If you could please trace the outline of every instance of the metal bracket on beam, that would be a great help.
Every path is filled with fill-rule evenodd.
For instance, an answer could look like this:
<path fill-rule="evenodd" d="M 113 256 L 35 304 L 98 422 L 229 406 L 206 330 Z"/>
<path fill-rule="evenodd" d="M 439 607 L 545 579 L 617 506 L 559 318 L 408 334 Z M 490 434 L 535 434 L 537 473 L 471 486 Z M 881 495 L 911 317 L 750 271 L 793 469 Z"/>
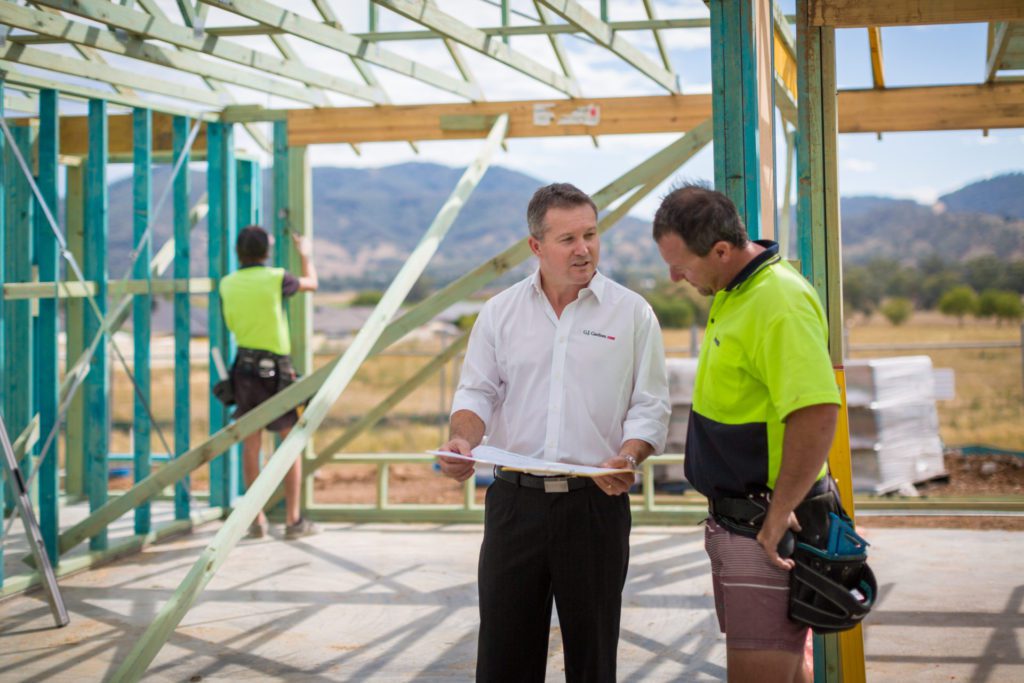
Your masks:
<path fill-rule="evenodd" d="M 486 131 L 491 129 L 499 117 L 496 115 L 478 115 L 467 114 L 463 115 L 442 115 L 440 118 L 440 127 L 442 131 Z"/>

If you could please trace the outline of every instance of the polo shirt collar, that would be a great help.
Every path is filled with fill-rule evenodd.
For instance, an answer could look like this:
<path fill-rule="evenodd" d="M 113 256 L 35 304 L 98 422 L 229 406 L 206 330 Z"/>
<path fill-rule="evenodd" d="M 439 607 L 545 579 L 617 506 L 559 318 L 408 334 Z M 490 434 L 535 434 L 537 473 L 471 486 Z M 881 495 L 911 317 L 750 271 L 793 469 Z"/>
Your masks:
<path fill-rule="evenodd" d="M 724 291 L 730 291 L 742 284 L 757 272 L 763 267 L 778 260 L 779 256 L 779 246 L 776 242 L 769 240 L 755 240 L 754 242 L 759 245 L 765 247 L 765 250 L 752 259 L 734 278 L 725 289 Z"/>
<path fill-rule="evenodd" d="M 607 285 L 608 279 L 596 270 L 594 275 L 586 287 L 579 292 L 578 300 L 582 300 L 588 296 L 585 292 L 590 291 L 599 305 L 602 301 Z M 539 295 L 544 296 L 544 292 L 542 288 L 540 272 L 539 267 L 531 277 L 531 285 L 534 291 Z"/>

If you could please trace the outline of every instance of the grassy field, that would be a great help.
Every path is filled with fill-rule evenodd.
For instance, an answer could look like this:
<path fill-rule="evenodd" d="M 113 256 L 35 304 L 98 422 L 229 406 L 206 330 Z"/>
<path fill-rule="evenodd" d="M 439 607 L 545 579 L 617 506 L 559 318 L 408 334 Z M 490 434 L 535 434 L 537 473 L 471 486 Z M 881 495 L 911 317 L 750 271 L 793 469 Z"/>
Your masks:
<path fill-rule="evenodd" d="M 953 368 L 956 379 L 956 399 L 938 402 L 941 435 L 946 445 L 986 444 L 1014 450 L 1024 450 L 1024 407 L 1020 348 L 916 351 L 854 351 L 849 355 L 856 358 L 930 354 L 935 367 Z M 404 399 L 376 428 L 361 435 L 344 450 L 349 453 L 386 452 L 420 452 L 438 446 L 444 438 L 447 408 L 457 376 L 457 363 L 449 363 L 443 382 L 439 375 Z M 364 364 L 325 421 L 314 441 L 321 446 L 331 442 L 351 423 L 385 397 L 439 350 L 438 342 L 412 342 L 401 344 Z M 930 313 L 919 313 L 902 326 L 893 327 L 879 315 L 867 320 L 858 317 L 850 327 L 848 341 L 852 348 L 862 344 L 966 343 L 981 341 L 1018 341 L 1020 328 L 970 320 L 962 327 L 953 319 Z M 318 481 L 317 500 L 336 502 L 371 502 L 375 467 L 351 465 L 327 467 Z M 132 390 L 122 371 L 114 372 L 112 452 L 130 451 L 129 427 L 132 419 Z M 158 369 L 153 374 L 153 410 L 169 442 L 173 436 L 172 416 L 173 376 L 170 369 Z M 200 443 L 207 434 L 208 391 L 206 367 L 197 367 L 191 377 L 192 413 L 192 444 Z M 393 466 L 392 501 L 420 500 L 425 495 L 418 483 L 430 475 L 427 466 Z M 689 330 L 666 330 L 665 347 L 679 349 L 690 347 Z M 460 488 L 451 484 L 428 496 L 429 500 L 460 501 Z M 198 490 L 205 486 L 205 469 L 192 478 Z M 339 497 L 332 484 L 338 484 L 351 491 Z M 164 450 L 154 435 L 153 452 Z M 318 367 L 330 359 L 319 355 L 315 361 Z"/>

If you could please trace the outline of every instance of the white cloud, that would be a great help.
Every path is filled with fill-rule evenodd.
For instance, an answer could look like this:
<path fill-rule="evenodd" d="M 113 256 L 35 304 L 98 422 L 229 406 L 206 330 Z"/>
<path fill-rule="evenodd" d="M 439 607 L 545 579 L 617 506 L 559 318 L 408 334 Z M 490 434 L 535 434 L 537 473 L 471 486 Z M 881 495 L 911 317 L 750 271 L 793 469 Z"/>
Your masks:
<path fill-rule="evenodd" d="M 842 165 L 844 170 L 856 173 L 867 173 L 874 172 L 877 168 L 876 164 L 872 161 L 855 158 L 843 159 Z"/>
<path fill-rule="evenodd" d="M 912 199 L 924 205 L 930 205 L 935 203 L 940 195 L 940 193 L 935 187 L 927 186 L 919 186 L 894 192 L 893 196 Z"/>

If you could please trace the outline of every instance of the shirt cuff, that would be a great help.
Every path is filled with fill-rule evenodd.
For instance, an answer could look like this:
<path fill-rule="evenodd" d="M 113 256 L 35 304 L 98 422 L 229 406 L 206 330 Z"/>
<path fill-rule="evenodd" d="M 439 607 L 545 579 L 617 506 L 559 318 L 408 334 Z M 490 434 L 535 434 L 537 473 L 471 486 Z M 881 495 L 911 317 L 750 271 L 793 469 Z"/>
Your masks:
<path fill-rule="evenodd" d="M 667 427 L 656 421 L 644 420 L 626 421 L 623 427 L 623 442 L 634 439 L 643 441 L 651 445 L 653 450 L 651 455 L 658 455 L 663 452 L 667 437 Z"/>
<path fill-rule="evenodd" d="M 485 426 L 489 424 L 493 411 L 491 404 L 485 397 L 468 391 L 460 391 L 455 394 L 452 402 L 451 415 L 460 410 L 467 410 L 473 412 L 483 421 Z"/>

